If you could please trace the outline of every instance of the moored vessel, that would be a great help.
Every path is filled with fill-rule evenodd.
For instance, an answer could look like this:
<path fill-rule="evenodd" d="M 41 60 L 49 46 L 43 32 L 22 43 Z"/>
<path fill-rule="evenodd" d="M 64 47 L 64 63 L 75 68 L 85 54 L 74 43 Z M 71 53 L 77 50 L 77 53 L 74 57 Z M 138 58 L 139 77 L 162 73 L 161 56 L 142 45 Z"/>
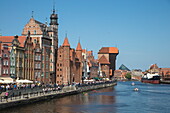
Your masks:
<path fill-rule="evenodd" d="M 141 78 L 141 82 L 146 83 L 159 84 L 160 82 L 160 77 L 158 73 L 152 74 L 148 73 Z"/>

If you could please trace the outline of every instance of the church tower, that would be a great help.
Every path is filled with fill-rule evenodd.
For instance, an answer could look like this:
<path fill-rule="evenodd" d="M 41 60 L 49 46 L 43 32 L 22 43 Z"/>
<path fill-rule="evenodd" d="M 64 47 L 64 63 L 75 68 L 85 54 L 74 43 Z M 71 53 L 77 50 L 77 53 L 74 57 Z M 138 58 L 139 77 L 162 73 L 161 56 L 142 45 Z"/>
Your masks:
<path fill-rule="evenodd" d="M 58 43 L 58 24 L 59 26 L 58 21 L 58 16 L 55 12 L 55 10 L 53 7 L 53 12 L 50 17 L 50 25 L 48 29 L 49 37 L 50 37 L 52 41 L 51 46 L 50 61 L 50 72 L 51 80 L 54 80 L 51 82 L 56 83 L 56 69 L 57 59 Z"/>

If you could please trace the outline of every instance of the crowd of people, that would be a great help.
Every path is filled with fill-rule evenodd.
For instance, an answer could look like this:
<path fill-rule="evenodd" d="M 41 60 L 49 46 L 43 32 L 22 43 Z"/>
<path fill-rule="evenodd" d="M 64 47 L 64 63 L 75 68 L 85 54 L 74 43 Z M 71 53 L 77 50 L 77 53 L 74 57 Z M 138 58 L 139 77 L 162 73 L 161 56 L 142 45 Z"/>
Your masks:
<path fill-rule="evenodd" d="M 35 83 L 29 84 L 0 84 L 0 94 L 4 93 L 2 94 L 5 94 L 3 96 L 7 101 L 8 99 L 8 95 L 9 97 L 10 92 L 12 92 L 16 90 L 16 91 L 20 91 L 20 92 L 24 90 L 25 91 L 30 90 L 30 88 L 32 92 L 34 88 L 36 90 L 34 91 L 40 90 L 44 92 L 45 93 L 51 91 L 58 91 L 62 90 L 63 87 L 68 86 L 82 87 L 87 86 L 94 85 L 98 85 L 100 84 L 114 82 L 112 81 L 94 81 L 92 82 L 77 83 L 67 84 L 68 85 L 64 84 L 60 85 L 56 84 L 33 84 Z"/>

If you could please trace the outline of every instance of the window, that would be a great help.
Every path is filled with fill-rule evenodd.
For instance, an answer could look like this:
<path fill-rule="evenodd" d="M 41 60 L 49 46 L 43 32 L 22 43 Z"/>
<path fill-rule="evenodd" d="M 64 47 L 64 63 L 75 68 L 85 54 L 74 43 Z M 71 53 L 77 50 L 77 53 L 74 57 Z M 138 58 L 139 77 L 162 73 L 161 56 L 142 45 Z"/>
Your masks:
<path fill-rule="evenodd" d="M 6 74 L 8 74 L 8 68 L 6 71 Z"/>
<path fill-rule="evenodd" d="M 41 76 L 44 77 L 44 74 L 43 71 Z"/>
<path fill-rule="evenodd" d="M 36 52 L 39 52 L 39 48 L 38 49 L 37 47 Z"/>
<path fill-rule="evenodd" d="M 40 72 L 38 72 L 38 77 L 40 77 Z"/>
<path fill-rule="evenodd" d="M 3 74 L 5 74 L 5 68 L 3 71 Z"/>
<path fill-rule="evenodd" d="M 35 72 L 35 79 L 37 76 L 37 72 Z"/>
<path fill-rule="evenodd" d="M 37 42 L 35 38 L 34 41 L 35 44 Z M 34 34 L 35 34 L 35 33 L 34 32 Z"/>
<path fill-rule="evenodd" d="M 8 61 L 6 61 L 6 65 L 8 65 Z"/>
<path fill-rule="evenodd" d="M 34 30 L 34 34 L 36 34 L 36 30 Z"/>
<path fill-rule="evenodd" d="M 42 68 L 44 68 L 44 64 L 42 62 Z"/>
<path fill-rule="evenodd" d="M 11 70 L 13 69 L 10 69 L 10 73 L 11 75 L 13 71 Z"/>
<path fill-rule="evenodd" d="M 46 64 L 46 69 L 48 69 L 48 64 Z"/>
<path fill-rule="evenodd" d="M 48 78 L 48 72 L 46 72 L 46 78 Z"/>
<path fill-rule="evenodd" d="M 40 66 L 40 62 L 38 65 L 38 69 L 42 68 Z"/>
<path fill-rule="evenodd" d="M 4 57 L 8 57 L 8 55 L 6 54 L 4 54 Z"/>
<path fill-rule="evenodd" d="M 48 61 L 48 54 L 46 57 L 46 61 Z"/>
<path fill-rule="evenodd" d="M 39 60 L 41 60 L 41 56 L 39 54 L 38 59 Z"/>
<path fill-rule="evenodd" d="M 5 65 L 5 61 L 4 60 L 3 65 Z"/>

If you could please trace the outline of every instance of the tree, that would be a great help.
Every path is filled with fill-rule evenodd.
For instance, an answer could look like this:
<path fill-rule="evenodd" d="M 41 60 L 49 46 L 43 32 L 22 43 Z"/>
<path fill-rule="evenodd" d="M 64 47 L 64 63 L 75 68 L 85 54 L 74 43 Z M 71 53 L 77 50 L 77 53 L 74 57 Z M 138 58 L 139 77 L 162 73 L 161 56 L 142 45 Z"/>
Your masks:
<path fill-rule="evenodd" d="M 132 74 L 128 73 L 125 75 L 125 79 L 126 77 L 129 81 L 131 79 L 131 75 Z"/>

